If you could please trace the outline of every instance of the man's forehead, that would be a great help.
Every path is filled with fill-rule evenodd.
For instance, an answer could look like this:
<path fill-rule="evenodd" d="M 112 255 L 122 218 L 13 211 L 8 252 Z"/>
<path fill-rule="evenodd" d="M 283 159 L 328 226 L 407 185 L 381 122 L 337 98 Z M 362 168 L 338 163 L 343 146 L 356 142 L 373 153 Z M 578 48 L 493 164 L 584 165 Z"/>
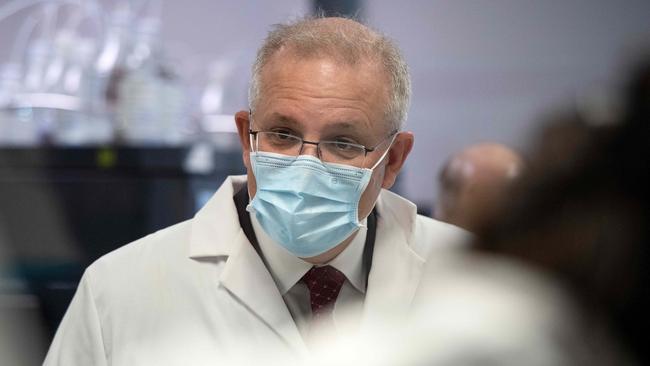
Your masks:
<path fill-rule="evenodd" d="M 264 123 L 280 124 L 289 127 L 300 127 L 306 122 L 310 121 L 300 121 L 292 116 L 277 112 L 272 112 L 266 117 Z M 327 122 L 326 127 L 342 131 L 348 131 L 352 132 L 364 127 L 360 121 L 356 121 L 352 119 L 338 119 L 332 118 Z"/>
<path fill-rule="evenodd" d="M 269 70 L 275 69 L 279 66 L 288 65 L 299 65 L 316 62 L 326 63 L 337 68 L 347 68 L 361 70 L 369 70 L 379 78 L 385 73 L 383 66 L 377 59 L 369 56 L 363 56 L 358 58 L 352 59 L 341 54 L 339 50 L 329 50 L 325 49 L 319 50 L 314 50 L 308 53 L 300 52 L 289 45 L 282 47 L 271 56 L 268 61 L 262 68 L 262 75 L 267 74 Z"/>
<path fill-rule="evenodd" d="M 382 73 L 372 62 L 360 60 L 352 65 L 339 59 L 332 58 L 328 55 L 313 55 L 309 57 L 302 57 L 287 49 L 282 49 L 261 69 L 258 102 L 256 103 L 257 115 L 267 121 L 300 122 L 304 128 L 306 122 L 320 124 L 322 132 L 331 125 L 342 131 L 346 130 L 371 129 L 375 131 L 383 131 L 385 123 L 385 111 L 390 92 L 388 78 L 381 78 Z"/>
<path fill-rule="evenodd" d="M 334 92 L 362 91 L 362 99 L 368 100 L 372 98 L 380 99 L 379 103 L 386 105 L 390 92 L 390 83 L 388 75 L 384 72 L 383 67 L 375 62 L 360 60 L 354 64 L 350 64 L 326 55 L 315 57 L 300 57 L 290 54 L 280 54 L 272 58 L 262 69 L 260 75 L 260 96 L 264 97 L 269 88 L 284 87 L 288 84 L 303 83 L 307 86 L 322 87 L 317 91 L 324 91 L 327 86 Z"/>

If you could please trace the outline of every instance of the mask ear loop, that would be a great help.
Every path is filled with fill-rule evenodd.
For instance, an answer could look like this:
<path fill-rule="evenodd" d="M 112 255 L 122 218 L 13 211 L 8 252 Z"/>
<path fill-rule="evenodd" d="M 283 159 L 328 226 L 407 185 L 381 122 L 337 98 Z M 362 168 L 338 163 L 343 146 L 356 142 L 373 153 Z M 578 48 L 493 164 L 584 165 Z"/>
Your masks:
<path fill-rule="evenodd" d="M 249 129 L 248 127 L 249 133 L 249 143 L 250 147 L 249 155 L 249 159 L 251 159 L 251 163 L 252 165 L 252 160 L 250 156 L 250 153 L 254 153 L 257 154 L 257 139 L 256 135 L 254 140 L 253 134 L 249 132 L 252 131 L 252 121 L 253 123 L 252 114 L 252 109 L 249 108 Z M 252 210 L 252 208 L 250 202 L 252 202 L 252 196 L 251 198 L 249 194 L 249 203 L 247 206 L 247 210 L 248 212 L 250 206 Z M 256 169 L 252 168 L 253 170 L 253 176 L 257 175 Z"/>
<path fill-rule="evenodd" d="M 253 136 L 250 132 L 249 135 L 249 140 L 251 151 L 257 153 L 257 148 L 254 143 L 253 138 Z"/>
<path fill-rule="evenodd" d="M 368 169 L 373 170 L 384 160 L 393 144 L 396 137 L 399 132 L 396 132 L 392 137 L 390 143 L 388 147 L 384 152 L 379 160 L 370 168 Z M 358 227 L 363 228 L 367 229 L 367 224 L 368 223 L 362 224 L 360 223 Z M 364 220 L 367 222 L 367 216 Z"/>
<path fill-rule="evenodd" d="M 252 127 L 253 121 L 252 114 L 253 116 L 252 110 L 253 109 L 249 108 L 249 129 L 248 127 L 249 133 L 249 140 L 251 151 L 257 153 L 257 147 L 253 142 L 253 134 L 252 134 L 249 132 L 253 130 Z"/>
<path fill-rule="evenodd" d="M 398 132 L 392 136 L 390 143 L 388 147 L 384 152 L 380 158 L 370 169 L 370 170 L 374 170 L 385 158 L 390 150 L 396 138 L 396 136 L 400 133 Z"/>

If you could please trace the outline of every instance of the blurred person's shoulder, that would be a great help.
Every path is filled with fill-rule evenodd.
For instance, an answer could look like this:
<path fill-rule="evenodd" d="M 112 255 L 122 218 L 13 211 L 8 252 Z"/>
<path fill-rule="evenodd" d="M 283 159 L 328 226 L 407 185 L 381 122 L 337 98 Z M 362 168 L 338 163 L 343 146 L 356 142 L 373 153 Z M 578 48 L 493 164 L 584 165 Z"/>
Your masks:
<path fill-rule="evenodd" d="M 631 365 L 617 343 L 601 324 L 585 318 L 581 304 L 575 301 L 570 288 L 565 287 L 556 277 L 542 269 L 513 258 L 474 251 L 460 252 L 448 252 L 443 255 L 432 256 L 427 263 L 426 278 L 418 290 L 410 320 L 410 336 L 414 339 L 428 339 L 427 345 L 417 345 L 402 351 L 416 356 L 422 363 L 464 365 L 478 359 L 490 364 L 509 365 Z"/>

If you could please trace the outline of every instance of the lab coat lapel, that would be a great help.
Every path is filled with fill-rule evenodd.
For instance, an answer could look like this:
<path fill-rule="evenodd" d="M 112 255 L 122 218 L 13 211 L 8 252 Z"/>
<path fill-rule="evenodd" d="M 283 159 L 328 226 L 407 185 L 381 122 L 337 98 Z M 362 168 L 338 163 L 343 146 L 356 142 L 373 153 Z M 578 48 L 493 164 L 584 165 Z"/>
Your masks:
<path fill-rule="evenodd" d="M 272 277 L 265 266 L 262 260 L 247 239 L 242 230 L 237 240 L 238 249 L 234 251 L 227 261 L 220 277 L 220 283 L 250 311 L 266 324 L 291 347 L 299 351 L 305 351 L 306 347 L 294 321 Z"/>
<path fill-rule="evenodd" d="M 195 217 L 190 240 L 190 258 L 228 257 L 218 280 L 243 306 L 274 332 L 291 347 L 299 352 L 306 352 L 306 347 L 291 315 L 275 283 L 263 262 L 241 229 L 233 199 L 233 195 L 246 184 L 244 175 L 228 178 L 206 205 Z"/>
<path fill-rule="evenodd" d="M 366 327 L 371 326 L 383 325 L 392 320 L 397 320 L 408 313 L 424 267 L 425 260 L 410 247 L 410 240 L 413 240 L 413 233 L 416 217 L 415 206 L 406 200 L 395 201 L 394 197 L 390 197 L 391 204 L 381 200 L 387 195 L 383 194 L 377 206 L 378 210 L 377 232 L 372 264 L 364 306 L 364 315 L 362 326 Z"/>

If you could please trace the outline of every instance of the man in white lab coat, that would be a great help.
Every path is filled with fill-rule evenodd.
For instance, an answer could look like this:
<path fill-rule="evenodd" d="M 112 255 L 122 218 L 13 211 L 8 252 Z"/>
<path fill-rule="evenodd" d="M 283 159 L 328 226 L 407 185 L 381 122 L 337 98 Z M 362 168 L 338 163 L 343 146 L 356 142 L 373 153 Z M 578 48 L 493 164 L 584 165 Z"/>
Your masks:
<path fill-rule="evenodd" d="M 189 365 L 225 363 L 284 354 L 305 355 L 320 334 L 362 329 L 382 322 L 386 315 L 407 314 L 427 258 L 437 249 L 454 245 L 464 239 L 463 230 L 417 215 L 415 205 L 384 189 L 391 188 L 414 142 L 413 133 L 402 131 L 410 96 L 410 84 L 407 66 L 392 41 L 356 22 L 339 18 L 305 19 L 273 30 L 258 53 L 249 94 L 250 109 L 235 114 L 247 176 L 228 178 L 196 217 L 141 239 L 101 258 L 87 269 L 51 346 L 45 365 Z"/>

